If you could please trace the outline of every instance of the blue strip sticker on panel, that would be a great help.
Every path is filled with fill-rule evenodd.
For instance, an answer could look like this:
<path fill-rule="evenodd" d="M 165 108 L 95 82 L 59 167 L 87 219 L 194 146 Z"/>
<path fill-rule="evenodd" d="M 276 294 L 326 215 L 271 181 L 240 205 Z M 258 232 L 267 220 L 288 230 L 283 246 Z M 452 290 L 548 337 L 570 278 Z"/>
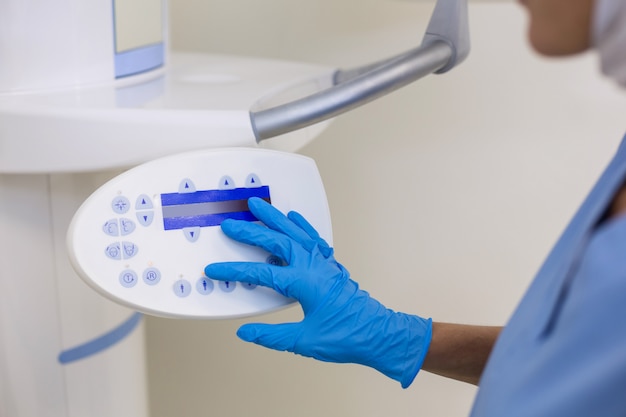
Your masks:
<path fill-rule="evenodd" d="M 238 188 L 226 190 L 210 190 L 198 191 L 191 193 L 177 193 L 161 194 L 161 200 L 162 206 L 179 205 L 209 202 L 241 200 L 246 200 L 252 197 L 257 197 L 266 199 L 270 198 L 269 185 L 256 188 Z"/>
<path fill-rule="evenodd" d="M 269 186 L 264 186 L 256 188 L 239 188 L 228 190 L 206 190 L 189 193 L 177 193 L 161 194 L 161 200 L 164 226 L 164 230 L 174 230 L 193 227 L 206 227 L 217 226 L 227 219 L 232 219 L 248 221 L 257 221 L 256 217 L 248 210 L 247 202 L 250 197 L 259 197 L 271 203 Z"/>

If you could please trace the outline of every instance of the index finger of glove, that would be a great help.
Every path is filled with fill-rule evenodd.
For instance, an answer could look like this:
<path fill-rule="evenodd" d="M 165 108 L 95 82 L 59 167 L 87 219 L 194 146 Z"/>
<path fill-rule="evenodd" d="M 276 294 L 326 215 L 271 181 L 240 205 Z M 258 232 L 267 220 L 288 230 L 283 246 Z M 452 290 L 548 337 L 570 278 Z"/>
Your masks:
<path fill-rule="evenodd" d="M 310 251 L 316 242 L 311 239 L 308 233 L 296 224 L 285 215 L 273 206 L 262 199 L 254 197 L 249 199 L 248 204 L 250 210 L 256 218 L 263 222 L 267 227 L 273 230 L 281 232 L 290 237 L 305 248 Z"/>
<path fill-rule="evenodd" d="M 212 279 L 223 281 L 230 281 L 243 282 L 268 287 L 287 297 L 293 297 L 289 293 L 289 285 L 285 285 L 280 278 L 280 270 L 282 267 L 263 263 L 243 262 L 226 262 L 222 263 L 214 263 L 206 266 L 204 271 L 206 276 Z"/>

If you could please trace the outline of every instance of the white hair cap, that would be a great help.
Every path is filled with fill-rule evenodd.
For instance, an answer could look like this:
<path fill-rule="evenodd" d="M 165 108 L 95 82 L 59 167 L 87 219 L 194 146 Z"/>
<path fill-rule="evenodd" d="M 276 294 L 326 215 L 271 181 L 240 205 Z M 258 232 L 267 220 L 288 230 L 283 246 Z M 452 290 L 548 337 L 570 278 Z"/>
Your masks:
<path fill-rule="evenodd" d="M 626 88 L 626 0 L 596 0 L 595 7 L 592 31 L 592 44 L 599 53 L 601 69 L 604 74 Z"/>

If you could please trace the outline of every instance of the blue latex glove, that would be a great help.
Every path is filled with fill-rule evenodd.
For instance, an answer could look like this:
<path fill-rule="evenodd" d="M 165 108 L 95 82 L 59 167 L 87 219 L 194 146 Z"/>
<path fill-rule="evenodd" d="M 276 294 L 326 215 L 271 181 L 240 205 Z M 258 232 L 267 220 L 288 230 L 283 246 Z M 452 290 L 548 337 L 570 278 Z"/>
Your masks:
<path fill-rule="evenodd" d="M 272 349 L 291 352 L 329 362 L 362 364 L 371 367 L 400 382 L 404 389 L 410 385 L 420 369 L 429 346 L 432 333 L 432 320 L 395 312 L 386 308 L 359 287 L 357 283 L 350 279 L 348 271 L 334 259 L 333 251 L 310 224 L 298 213 L 292 211 L 286 216 L 260 198 L 249 199 L 249 209 L 264 225 L 244 221 L 228 220 L 220 225 L 225 234 L 235 240 L 262 248 L 286 261 L 286 267 L 260 263 L 238 262 L 210 264 L 205 269 L 206 275 L 212 279 L 245 282 L 270 287 L 285 296 L 299 300 L 305 316 L 301 322 L 280 324 L 245 324 L 238 331 L 238 336 L 245 341 L 256 343 Z"/>

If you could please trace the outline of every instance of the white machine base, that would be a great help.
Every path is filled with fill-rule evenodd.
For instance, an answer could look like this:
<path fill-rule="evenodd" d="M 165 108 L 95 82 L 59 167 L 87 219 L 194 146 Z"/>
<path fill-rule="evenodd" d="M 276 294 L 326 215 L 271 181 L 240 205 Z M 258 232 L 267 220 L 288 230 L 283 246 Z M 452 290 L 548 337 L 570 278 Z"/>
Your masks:
<path fill-rule="evenodd" d="M 144 358 L 144 334 L 141 315 L 101 297 L 79 279 L 73 270 L 65 252 L 67 228 L 75 211 L 94 189 L 117 173 L 96 174 L 14 175 L 0 175 L 0 225 L 4 238 L 0 240 L 0 263 L 3 267 L 0 283 L 0 416 L 15 417 L 45 416 L 50 417 L 102 417 L 121 416 L 148 417 L 146 365 Z"/>

